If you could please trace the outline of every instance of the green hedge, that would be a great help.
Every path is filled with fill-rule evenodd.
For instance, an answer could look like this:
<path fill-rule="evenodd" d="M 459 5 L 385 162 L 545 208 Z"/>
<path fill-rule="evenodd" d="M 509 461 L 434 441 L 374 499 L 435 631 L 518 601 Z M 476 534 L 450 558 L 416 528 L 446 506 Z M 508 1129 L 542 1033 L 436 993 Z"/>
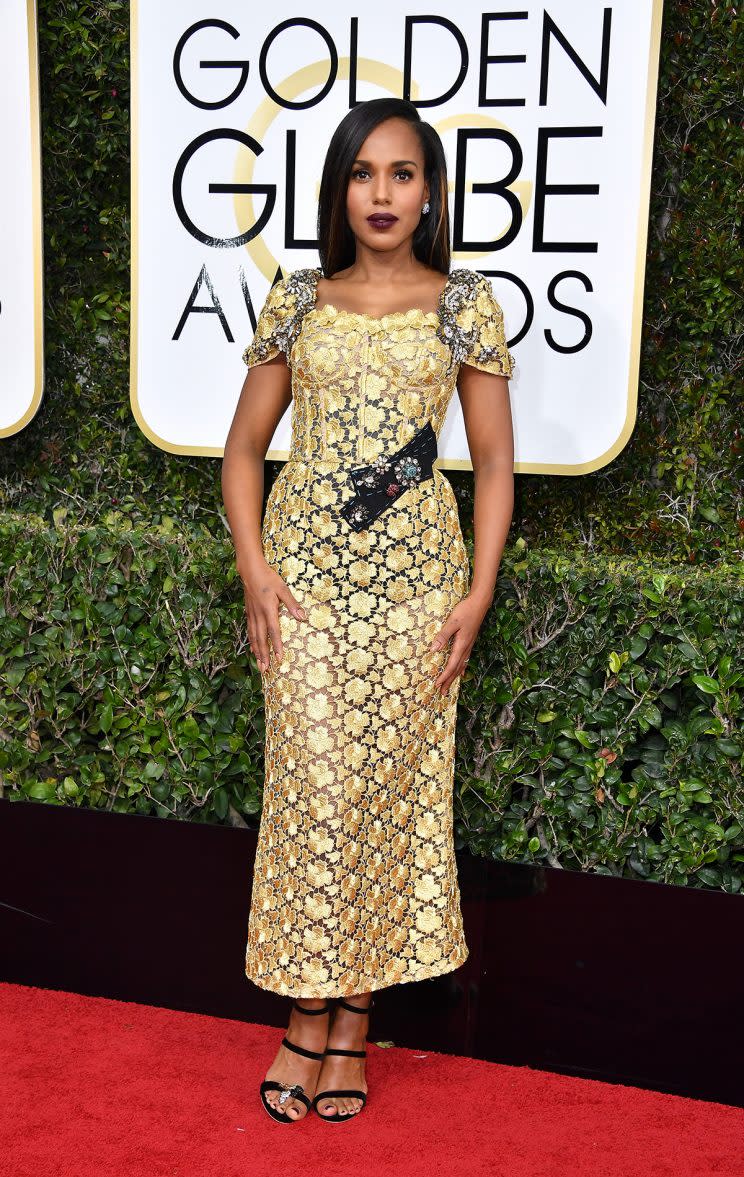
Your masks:
<path fill-rule="evenodd" d="M 735 658 L 744 605 L 741 569 L 661 569 L 643 561 L 548 558 L 518 542 L 506 555 L 492 609 L 476 643 L 461 695 L 456 773 L 457 844 L 494 858 L 739 891 L 744 871 L 743 751 L 735 736 L 742 708 Z M 164 527 L 149 532 L 48 526 L 40 519 L 2 528 L 0 575 L 7 584 L 0 619 L 2 696 L 0 770 L 5 796 L 205 821 L 251 820 L 260 813 L 263 766 L 263 719 L 259 675 L 247 650 L 245 617 L 229 541 L 190 541 Z"/>

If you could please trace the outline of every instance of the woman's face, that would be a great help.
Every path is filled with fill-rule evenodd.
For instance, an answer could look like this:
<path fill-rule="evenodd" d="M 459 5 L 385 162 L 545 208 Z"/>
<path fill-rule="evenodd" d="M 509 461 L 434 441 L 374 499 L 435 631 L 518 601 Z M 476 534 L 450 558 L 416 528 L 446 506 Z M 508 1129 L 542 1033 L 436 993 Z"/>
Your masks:
<path fill-rule="evenodd" d="M 379 124 L 364 141 L 353 164 L 347 191 L 347 217 L 351 229 L 357 239 L 374 250 L 388 251 L 398 246 L 413 234 L 420 222 L 423 204 L 429 198 L 429 189 L 424 177 L 424 155 L 417 135 L 411 124 L 394 116 Z"/>

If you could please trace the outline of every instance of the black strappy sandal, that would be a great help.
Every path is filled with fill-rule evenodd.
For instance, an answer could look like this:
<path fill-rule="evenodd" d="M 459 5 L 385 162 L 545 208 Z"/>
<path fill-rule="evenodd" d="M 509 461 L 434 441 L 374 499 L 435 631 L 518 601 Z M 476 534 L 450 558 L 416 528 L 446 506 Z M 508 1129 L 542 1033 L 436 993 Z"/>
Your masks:
<path fill-rule="evenodd" d="M 308 1113 L 311 1109 L 311 1100 L 304 1092 L 304 1088 L 299 1084 L 287 1085 L 274 1080 L 265 1080 L 261 1083 L 260 1090 L 261 1102 L 268 1114 L 276 1121 L 282 1123 L 289 1123 L 296 1122 L 294 1118 L 278 1111 L 266 1100 L 265 1093 L 271 1090 L 277 1090 L 283 1093 L 279 1096 L 279 1103 L 283 1105 L 292 1098 L 300 1101 L 307 1107 Z M 297 1053 L 309 1058 L 322 1061 L 325 1052 L 315 1052 L 292 1043 L 286 1036 L 282 1040 L 282 1045 Z M 298 1004 L 297 1000 L 293 1000 L 293 1006 L 301 1012 L 308 1015 L 319 1015 L 329 1012 L 331 1007 L 328 1003 L 316 1009 L 308 1009 Z M 299 1120 L 305 1119 L 304 1115 Z"/>
<path fill-rule="evenodd" d="M 327 1090 L 316 1094 L 312 1102 L 312 1108 L 320 1118 L 328 1122 L 343 1122 L 357 1117 L 363 1109 L 367 1101 L 367 1094 L 360 1090 L 338 1089 L 336 1090 Z M 347 1097 L 361 1099 L 362 1107 L 357 1112 L 324 1114 L 319 1109 L 319 1101 L 329 1097 Z M 324 1054 L 357 1057 L 366 1057 L 366 1050 L 358 1051 L 327 1047 Z M 371 998 L 368 1007 L 358 1007 L 346 1002 L 343 998 L 339 998 L 338 1002 L 344 1009 L 361 1014 L 367 1013 L 375 1001 Z"/>

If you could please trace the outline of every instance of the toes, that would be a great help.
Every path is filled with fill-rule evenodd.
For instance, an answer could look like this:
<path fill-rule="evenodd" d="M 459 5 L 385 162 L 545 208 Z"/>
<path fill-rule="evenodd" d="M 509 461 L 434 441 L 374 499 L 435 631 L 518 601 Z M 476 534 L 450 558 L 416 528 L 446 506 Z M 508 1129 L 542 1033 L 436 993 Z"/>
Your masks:
<path fill-rule="evenodd" d="M 292 1101 L 284 1104 L 280 1103 L 280 1093 L 275 1091 L 266 1095 L 267 1102 L 269 1103 L 273 1110 L 283 1116 L 287 1116 L 293 1119 L 297 1118 L 296 1113 L 290 1116 L 290 1112 L 295 1113 L 306 1110 L 296 1101 Z"/>
<path fill-rule="evenodd" d="M 362 1102 L 357 1099 L 351 1099 L 344 1097 L 336 1099 L 334 1102 L 322 1100 L 318 1106 L 322 1114 L 327 1115 L 353 1115 L 358 1114 L 362 1107 Z"/>

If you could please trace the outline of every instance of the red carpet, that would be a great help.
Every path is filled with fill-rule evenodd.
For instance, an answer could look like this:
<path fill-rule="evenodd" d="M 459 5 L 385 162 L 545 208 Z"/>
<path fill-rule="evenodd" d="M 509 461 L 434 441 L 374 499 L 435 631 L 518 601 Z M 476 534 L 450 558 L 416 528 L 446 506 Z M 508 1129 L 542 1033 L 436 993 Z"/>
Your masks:
<path fill-rule="evenodd" d="M 0 984 L 0 1170 L 4 1177 L 319 1177 L 604 1177 L 738 1177 L 744 1173 L 744 1111 L 723 1105 L 453 1056 L 369 1045 L 368 1075 L 370 1102 L 358 1121 L 328 1126 L 312 1114 L 300 1124 L 278 1126 L 261 1110 L 257 1089 L 283 1033 L 276 1028 L 16 985 Z"/>

